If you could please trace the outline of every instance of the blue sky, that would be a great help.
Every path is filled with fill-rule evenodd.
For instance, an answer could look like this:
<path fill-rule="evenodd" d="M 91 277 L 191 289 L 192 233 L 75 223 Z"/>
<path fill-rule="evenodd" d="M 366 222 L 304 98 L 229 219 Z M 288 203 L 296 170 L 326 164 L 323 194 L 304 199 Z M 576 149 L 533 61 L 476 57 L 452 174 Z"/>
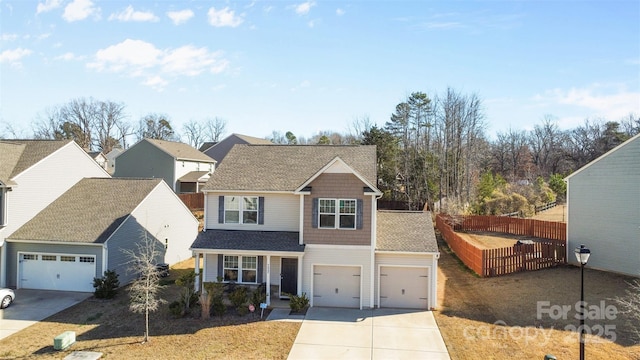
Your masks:
<path fill-rule="evenodd" d="M 631 112 L 640 115 L 640 1 L 308 1 L 110 1 L 82 0 L 0 1 L 0 129 L 9 124 L 26 136 L 32 133 L 31 124 L 44 110 L 82 96 L 124 103 L 132 125 L 148 113 L 166 113 L 179 133 L 184 122 L 218 116 L 227 121 L 227 131 L 262 137 L 276 130 L 309 137 L 321 130 L 346 131 L 355 118 L 366 117 L 382 126 L 396 107 L 410 92 L 443 93 L 448 86 L 467 94 L 476 93 L 483 101 L 489 135 L 513 129 L 530 129 L 548 114 L 553 115 L 562 129 L 573 128 L 588 118 L 618 120 Z"/>

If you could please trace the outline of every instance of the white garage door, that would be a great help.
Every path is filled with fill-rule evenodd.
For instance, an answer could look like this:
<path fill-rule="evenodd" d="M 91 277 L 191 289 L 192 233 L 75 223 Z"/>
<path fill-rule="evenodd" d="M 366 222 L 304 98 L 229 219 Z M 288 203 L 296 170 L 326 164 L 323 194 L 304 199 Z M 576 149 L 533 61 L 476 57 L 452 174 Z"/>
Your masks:
<path fill-rule="evenodd" d="M 71 291 L 94 292 L 93 281 L 96 271 L 96 260 L 94 255 L 68 255 L 33 253 L 19 253 L 19 269 L 18 273 L 19 281 L 19 288 L 34 289 Z"/>
<path fill-rule="evenodd" d="M 360 290 L 361 284 L 360 267 L 346 266 L 314 266 L 313 301 L 313 306 L 360 308 Z"/>
<path fill-rule="evenodd" d="M 380 307 L 428 309 L 428 299 L 429 283 L 428 268 L 414 267 L 400 267 L 384 266 L 380 268 Z"/>

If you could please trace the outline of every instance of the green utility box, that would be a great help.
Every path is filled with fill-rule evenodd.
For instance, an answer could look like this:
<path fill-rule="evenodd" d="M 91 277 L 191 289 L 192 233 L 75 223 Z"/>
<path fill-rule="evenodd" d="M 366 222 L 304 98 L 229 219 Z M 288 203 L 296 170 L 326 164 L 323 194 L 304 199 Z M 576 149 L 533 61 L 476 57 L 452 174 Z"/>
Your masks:
<path fill-rule="evenodd" d="M 74 343 L 75 343 L 76 339 L 76 335 L 74 331 L 66 331 L 61 334 L 55 337 L 54 340 L 54 349 L 57 350 L 63 350 L 65 349 Z"/>

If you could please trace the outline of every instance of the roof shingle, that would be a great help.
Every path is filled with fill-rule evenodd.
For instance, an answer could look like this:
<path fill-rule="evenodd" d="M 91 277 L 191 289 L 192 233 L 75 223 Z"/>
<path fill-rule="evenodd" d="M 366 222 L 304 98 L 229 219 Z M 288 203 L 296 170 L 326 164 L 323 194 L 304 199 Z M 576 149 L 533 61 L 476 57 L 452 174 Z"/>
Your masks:
<path fill-rule="evenodd" d="M 191 248 L 194 249 L 214 249 L 256 251 L 274 251 L 297 252 L 304 252 L 305 245 L 299 245 L 299 232 L 269 231 L 249 231 L 227 230 L 208 230 L 199 233 Z"/>
<path fill-rule="evenodd" d="M 159 148 L 175 158 L 177 160 L 188 160 L 206 162 L 213 163 L 217 161 L 207 155 L 201 152 L 189 145 L 184 143 L 168 141 L 164 140 L 150 139 L 147 138 L 146 140 L 155 145 Z"/>
<path fill-rule="evenodd" d="M 402 211 L 390 211 L 382 210 L 377 212 L 377 234 L 376 251 L 419 252 L 438 252 L 436 237 L 430 212 Z"/>
<path fill-rule="evenodd" d="M 5 183 L 22 172 L 74 140 L 2 140 L 0 143 L 0 181 Z"/>

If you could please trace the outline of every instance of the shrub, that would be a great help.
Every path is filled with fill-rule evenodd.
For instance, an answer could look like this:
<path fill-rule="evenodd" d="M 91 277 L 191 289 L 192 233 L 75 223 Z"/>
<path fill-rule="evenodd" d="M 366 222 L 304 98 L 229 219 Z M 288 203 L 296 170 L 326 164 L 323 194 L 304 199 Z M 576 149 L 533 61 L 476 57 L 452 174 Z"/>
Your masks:
<path fill-rule="evenodd" d="M 118 279 L 119 275 L 113 270 L 106 270 L 103 277 L 99 278 L 94 278 L 93 285 L 95 289 L 94 294 L 96 298 L 106 299 L 110 299 L 114 297 L 120 284 Z"/>
<path fill-rule="evenodd" d="M 250 301 L 251 305 L 252 303 L 257 309 L 261 303 L 265 303 L 266 301 L 266 284 L 263 283 L 259 286 L 252 292 Z"/>
<path fill-rule="evenodd" d="M 246 309 L 246 304 L 248 300 L 248 289 L 243 286 L 236 286 L 235 290 L 229 294 L 229 299 L 231 303 L 238 312 L 241 316 L 243 309 Z"/>
<path fill-rule="evenodd" d="M 220 308 L 218 308 L 218 312 L 214 307 L 214 314 L 218 315 L 222 315 L 227 310 L 223 303 L 223 299 L 224 285 L 219 277 L 217 282 L 207 282 L 203 283 L 204 290 L 200 297 L 200 301 L 202 314 L 201 314 L 203 319 L 208 319 L 210 316 L 210 311 L 213 306 L 218 306 L 222 305 L 222 313 L 220 313 Z"/>
<path fill-rule="evenodd" d="M 185 316 L 184 315 L 189 312 L 190 308 L 197 303 L 198 299 L 198 295 L 195 290 L 195 271 L 191 271 L 179 277 L 175 282 L 178 285 L 182 287 L 180 293 L 180 297 L 179 302 L 182 306 L 181 315 Z"/>
<path fill-rule="evenodd" d="M 178 300 L 174 301 L 169 304 L 169 312 L 176 317 L 180 317 L 184 315 L 183 311 L 184 309 L 183 304 Z"/>
<path fill-rule="evenodd" d="M 309 298 L 305 295 L 307 294 L 303 292 L 300 296 L 294 295 L 290 295 L 290 309 L 294 312 L 299 312 L 301 311 L 309 305 Z"/>

